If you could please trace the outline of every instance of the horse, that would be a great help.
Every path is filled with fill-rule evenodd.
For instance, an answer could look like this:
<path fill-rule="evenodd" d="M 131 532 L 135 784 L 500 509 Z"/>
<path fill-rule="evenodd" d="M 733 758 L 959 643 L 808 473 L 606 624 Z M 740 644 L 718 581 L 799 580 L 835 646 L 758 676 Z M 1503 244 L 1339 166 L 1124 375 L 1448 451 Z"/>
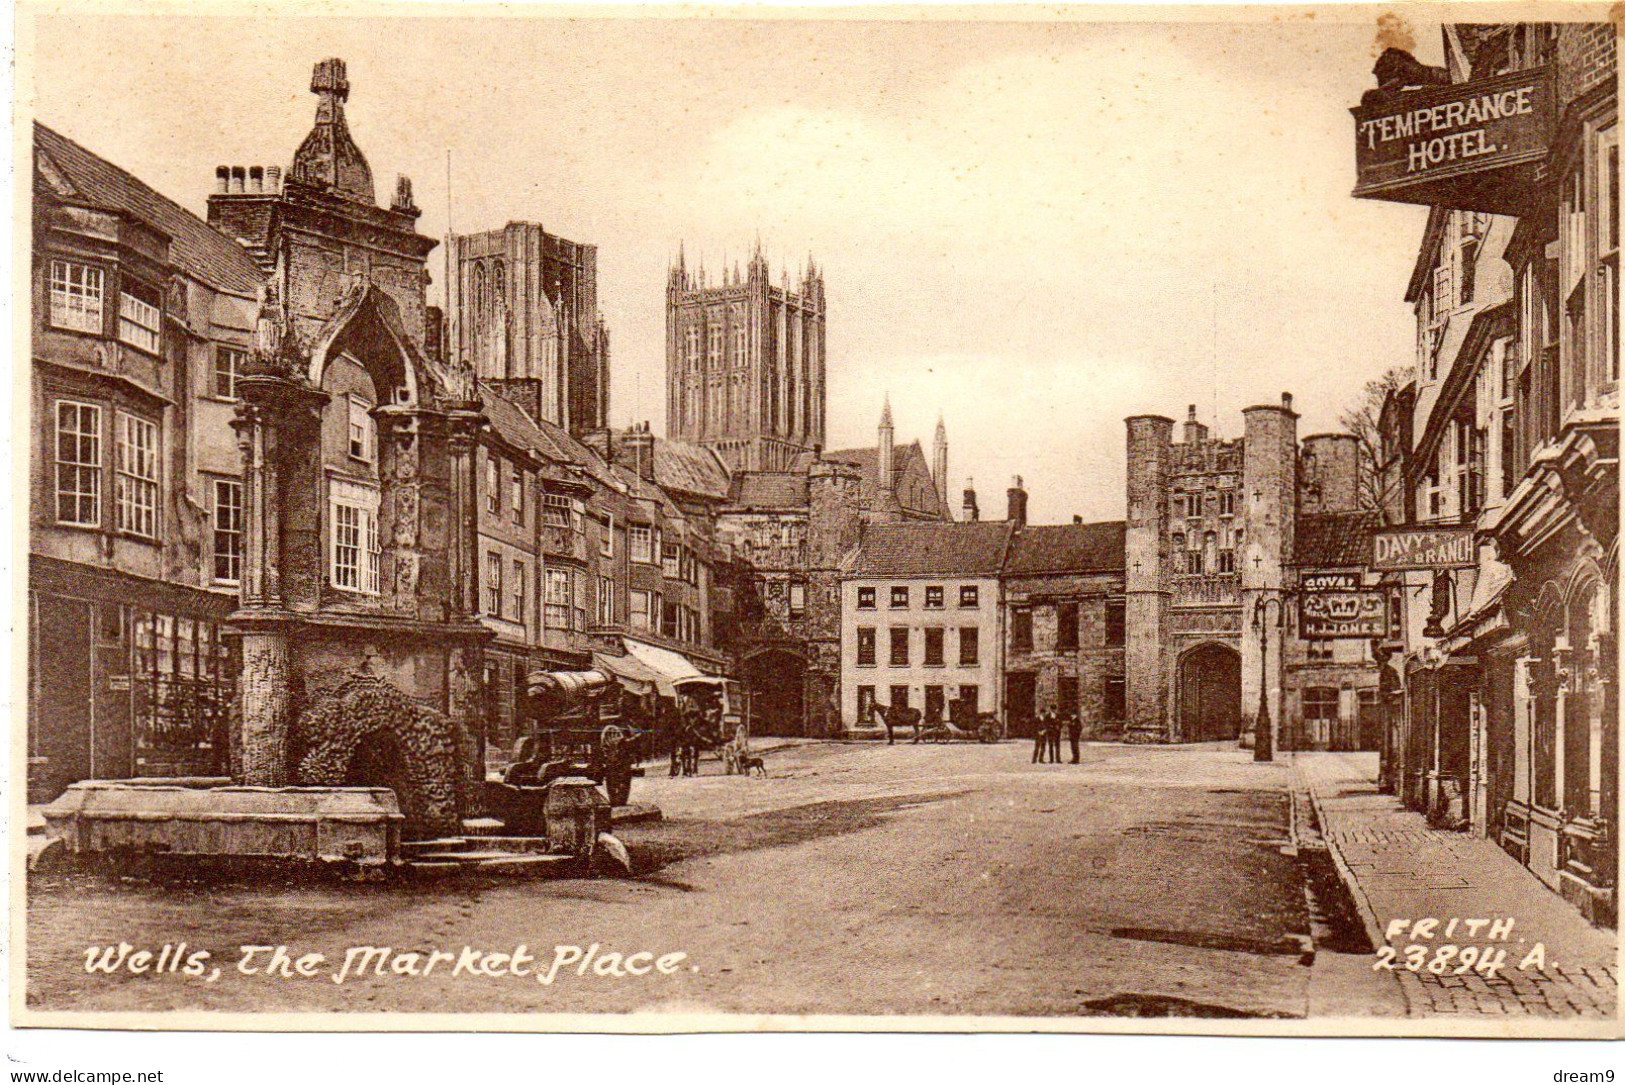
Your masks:
<path fill-rule="evenodd" d="M 903 704 L 884 705 L 876 701 L 871 705 L 870 712 L 879 718 L 887 733 L 888 744 L 895 744 L 894 731 L 897 726 L 911 726 L 914 732 L 914 741 L 918 743 L 921 733 L 921 725 L 922 715 L 921 711 Z"/>

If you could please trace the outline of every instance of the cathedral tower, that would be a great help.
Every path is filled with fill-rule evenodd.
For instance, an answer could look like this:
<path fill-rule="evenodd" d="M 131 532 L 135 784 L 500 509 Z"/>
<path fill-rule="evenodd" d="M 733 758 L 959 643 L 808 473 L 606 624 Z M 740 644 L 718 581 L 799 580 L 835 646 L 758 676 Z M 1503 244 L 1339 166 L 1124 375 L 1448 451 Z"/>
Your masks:
<path fill-rule="evenodd" d="M 825 442 L 825 301 L 823 277 L 810 258 L 798 283 L 792 285 L 782 272 L 779 286 L 772 285 L 768 264 L 758 245 L 744 272 L 724 270 L 713 283 L 702 268 L 691 274 L 681 249 L 667 277 L 667 433 L 670 438 L 710 445 L 736 470 L 784 470 L 802 453 Z"/>

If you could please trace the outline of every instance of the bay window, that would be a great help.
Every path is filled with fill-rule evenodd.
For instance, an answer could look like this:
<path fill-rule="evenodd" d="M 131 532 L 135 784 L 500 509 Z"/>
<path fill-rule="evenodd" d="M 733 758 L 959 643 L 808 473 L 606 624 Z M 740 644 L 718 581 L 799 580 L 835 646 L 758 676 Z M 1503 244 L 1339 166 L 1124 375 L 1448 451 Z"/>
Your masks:
<path fill-rule="evenodd" d="M 56 327 L 95 334 L 103 334 L 104 272 L 99 268 L 69 261 L 52 260 L 51 267 L 49 308 L 51 324 Z"/>
<path fill-rule="evenodd" d="M 160 345 L 161 319 L 160 294 L 156 289 L 126 279 L 120 291 L 118 338 L 128 345 L 150 353 L 158 353 Z"/>

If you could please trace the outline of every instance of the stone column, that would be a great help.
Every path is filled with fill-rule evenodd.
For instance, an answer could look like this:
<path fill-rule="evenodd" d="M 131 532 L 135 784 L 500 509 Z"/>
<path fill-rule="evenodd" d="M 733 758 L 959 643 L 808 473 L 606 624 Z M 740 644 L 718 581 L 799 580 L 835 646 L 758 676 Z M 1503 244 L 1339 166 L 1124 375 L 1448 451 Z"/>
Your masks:
<path fill-rule="evenodd" d="M 380 525 L 385 575 L 382 591 L 387 609 L 406 616 L 419 617 L 419 591 L 423 570 L 423 543 L 420 519 L 423 483 L 420 460 L 422 453 L 421 430 L 417 413 L 385 407 L 374 412 L 379 424 L 380 478 L 383 483 Z"/>
<path fill-rule="evenodd" d="M 485 740 L 481 699 L 483 653 L 477 620 L 479 575 L 477 522 L 478 518 L 475 453 L 477 434 L 487 420 L 477 401 L 456 403 L 447 418 L 449 570 L 448 621 L 470 625 L 467 636 L 447 644 L 446 712 L 457 728 L 463 748 L 459 751 L 465 772 L 462 810 L 474 810 L 484 780 Z"/>
<path fill-rule="evenodd" d="M 243 399 L 234 422 L 244 469 L 244 563 L 241 577 L 240 606 L 229 623 L 242 639 L 241 731 L 235 744 L 240 756 L 236 774 L 240 783 L 257 786 L 285 786 L 289 781 L 288 734 L 294 709 L 292 651 L 289 638 L 294 616 L 287 610 L 283 593 L 285 500 L 314 502 L 319 495 L 290 492 L 284 485 L 289 455 L 320 432 L 312 427 L 324 397 L 287 378 L 256 375 L 243 378 L 240 388 Z"/>

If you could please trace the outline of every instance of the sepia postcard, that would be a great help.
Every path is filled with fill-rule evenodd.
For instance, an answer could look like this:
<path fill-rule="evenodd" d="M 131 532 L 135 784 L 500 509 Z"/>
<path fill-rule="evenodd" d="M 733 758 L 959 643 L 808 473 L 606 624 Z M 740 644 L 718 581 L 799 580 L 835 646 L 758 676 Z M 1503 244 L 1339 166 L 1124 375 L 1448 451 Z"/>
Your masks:
<path fill-rule="evenodd" d="M 1613 1037 L 1619 1035 L 1619 191 L 1617 13 L 1601 5 L 1229 7 L 595 7 L 27 3 L 18 11 L 11 438 L 28 497 L 14 518 L 11 824 L 11 1022 L 26 1027 L 180 1030 L 1112 1032 L 1317 1036 Z"/>

